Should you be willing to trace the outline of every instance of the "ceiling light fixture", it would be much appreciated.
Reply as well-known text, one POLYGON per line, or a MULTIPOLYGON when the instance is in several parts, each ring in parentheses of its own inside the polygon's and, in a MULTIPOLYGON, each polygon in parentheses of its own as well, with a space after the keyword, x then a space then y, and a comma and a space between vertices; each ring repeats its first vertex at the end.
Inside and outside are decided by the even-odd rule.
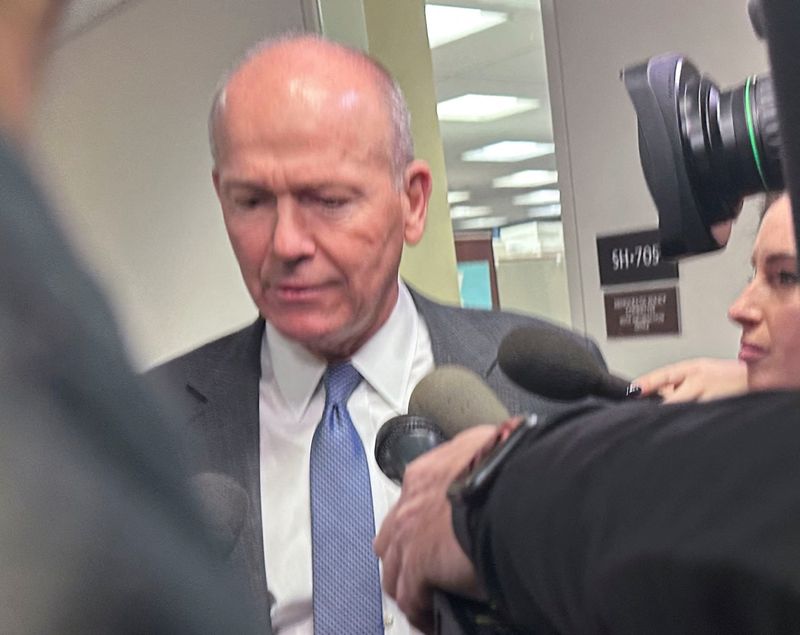
POLYGON ((508 224, 508 219, 505 217, 488 217, 486 218, 478 218, 461 221, 455 227, 456 231, 484 229, 489 229, 502 226, 508 224))
POLYGON ((484 122, 491 121, 537 108, 540 106, 540 100, 531 98, 524 98, 512 96, 473 94, 467 94, 437 103, 437 116, 441 121, 458 122, 484 122))
POLYGON ((531 141, 502 141, 462 153, 461 157, 463 161, 506 162, 514 162, 548 155, 554 153, 554 144, 531 141))
POLYGON ((492 211, 490 207, 486 206, 467 206, 462 205, 451 207, 450 212, 451 219, 472 218, 490 215, 492 211))
POLYGON ((555 205, 551 205, 536 207, 529 209, 525 215, 529 218, 556 218, 561 216, 561 206, 557 204, 555 205))
POLYGON ((470 192, 461 190, 459 191, 448 191, 447 200, 449 204, 454 204, 466 202, 470 199, 470 192))
POLYGON ((558 203, 560 202, 560 191, 556 189, 540 189, 542 190, 537 190, 513 197, 513 205, 542 205, 558 203))
POLYGON ((558 177, 557 171, 553 170, 525 170, 505 176, 493 179, 492 183, 494 188, 514 188, 535 187, 557 183, 558 177))
POLYGON ((506 21, 508 18, 507 14, 496 11, 485 11, 480 9, 432 4, 426 4, 425 12, 429 44, 431 49, 481 31, 506 21))

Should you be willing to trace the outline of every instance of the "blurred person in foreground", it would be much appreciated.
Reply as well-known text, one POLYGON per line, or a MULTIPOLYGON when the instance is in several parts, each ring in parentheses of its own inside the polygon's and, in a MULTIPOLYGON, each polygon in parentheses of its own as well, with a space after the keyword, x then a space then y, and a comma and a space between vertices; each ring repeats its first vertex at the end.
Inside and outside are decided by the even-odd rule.
POLYGON ((741 358, 747 369, 748 393, 701 403, 657 404, 645 402, 577 408, 570 414, 546 418, 527 433, 482 495, 469 501, 447 498, 447 488, 499 439, 500 432, 490 425, 471 429, 412 463, 406 472, 400 500, 387 517, 374 545, 384 564, 384 585, 415 624, 430 631, 433 588, 493 601, 509 621, 528 633, 796 633, 800 627, 800 408, 800 288, 789 201, 785 195, 773 204, 763 220, 753 251, 754 277, 729 313, 743 327, 741 358))
POLYGON ((790 255, 793 251, 793 225, 789 196, 783 194, 776 197, 768 197, 752 254, 753 275, 749 283, 728 311, 729 318, 741 326, 742 334, 738 360, 701 358, 679 362, 654 370, 633 381, 642 388, 642 395, 660 394, 666 403, 686 401, 703 401, 742 393, 746 391, 782 388, 800 389, 800 287, 798 283, 797 262, 790 255))
POLYGON ((240 602, 239 586, 230 582, 193 506, 183 475, 175 469, 176 449, 168 433, 169 425, 129 366, 106 301, 63 240, 49 208, 26 166, 26 149, 37 81, 53 35, 68 2, 53 0, 0 0, 0 428, 0 632, 5 634, 80 633, 251 633, 249 607, 240 602))

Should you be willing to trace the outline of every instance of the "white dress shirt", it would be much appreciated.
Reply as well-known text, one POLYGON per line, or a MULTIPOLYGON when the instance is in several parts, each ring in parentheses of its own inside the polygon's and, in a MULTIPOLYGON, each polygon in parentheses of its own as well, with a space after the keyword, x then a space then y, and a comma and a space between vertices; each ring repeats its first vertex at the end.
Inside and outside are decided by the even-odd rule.
MULTIPOLYGON (((324 408, 324 389, 320 382, 327 364, 297 343, 287 339, 267 323, 261 348, 261 376, 259 388, 261 501, 264 551, 268 586, 275 599, 271 614, 275 635, 309 635, 313 633, 310 497, 309 467, 311 442, 324 408)), ((348 400, 348 410, 364 445, 369 467, 376 529, 399 496, 400 488, 383 475, 373 458, 377 430, 389 418, 406 412, 411 392, 416 385, 434 366, 429 333, 406 288, 401 281, 398 300, 387 322, 352 358, 352 363, 364 379, 348 400)), ((392 635, 417 634, 391 599, 383 594, 384 630, 392 635)))

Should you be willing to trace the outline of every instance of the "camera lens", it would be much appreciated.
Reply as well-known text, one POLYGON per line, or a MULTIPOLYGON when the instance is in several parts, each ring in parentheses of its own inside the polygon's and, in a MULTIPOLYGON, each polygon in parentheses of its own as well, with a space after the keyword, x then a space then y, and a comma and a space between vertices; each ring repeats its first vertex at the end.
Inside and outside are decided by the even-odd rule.
POLYGON ((623 79, 638 116, 640 157, 649 189, 657 207, 663 254, 676 257, 707 252, 724 246, 730 233, 730 225, 739 213, 744 197, 762 191, 774 191, 784 188, 780 160, 780 139, 772 81, 769 75, 752 76, 734 88, 724 91, 681 56, 669 54, 652 58, 645 63, 624 69, 623 79))
POLYGON ((744 197, 757 192, 782 188, 782 177, 779 154, 780 144, 771 78, 767 75, 749 78, 742 84, 728 91, 721 92, 715 84, 705 76, 687 74, 679 107, 679 119, 688 174, 706 224, 710 225, 731 219, 737 215, 744 197))

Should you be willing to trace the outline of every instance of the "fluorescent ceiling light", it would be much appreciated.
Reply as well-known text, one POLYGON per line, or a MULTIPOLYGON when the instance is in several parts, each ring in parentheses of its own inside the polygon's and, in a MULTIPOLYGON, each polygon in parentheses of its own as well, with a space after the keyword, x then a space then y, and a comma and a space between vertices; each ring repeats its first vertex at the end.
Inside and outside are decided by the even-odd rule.
POLYGON ((484 122, 491 121, 537 108, 540 106, 540 101, 536 99, 511 96, 475 94, 467 94, 437 103, 437 110, 438 118, 443 121, 460 122, 484 122))
POLYGON ((513 197, 513 205, 542 205, 558 203, 560 202, 560 191, 556 189, 541 189, 513 197))
POLYGON ((450 208, 450 215, 451 219, 472 218, 490 215, 492 211, 490 207, 484 206, 455 206, 450 208))
POLYGON ((470 219, 458 222, 456 227, 457 231, 483 229, 488 229, 502 226, 508 223, 508 219, 505 217, 489 217, 485 218, 480 218, 470 219))
POLYGON ((470 199, 470 191, 448 191, 447 200, 449 204, 462 203, 470 199))
POLYGON ((558 173, 554 170, 526 170, 493 179, 492 183, 494 188, 513 188, 534 187, 556 183, 558 179, 558 173))
POLYGON ((485 6, 500 5, 504 9, 513 8, 517 8, 534 10, 539 13, 541 9, 539 0, 482 0, 480 4, 485 6))
POLYGON ((465 161, 510 162, 514 162, 548 155, 554 153, 554 144, 531 141, 502 141, 462 153, 461 158, 465 161))
POLYGON ((425 11, 429 44, 431 49, 452 41, 471 35, 506 21, 508 17, 505 13, 494 11, 488 11, 472 8, 431 4, 425 5, 425 11))
POLYGON ((561 206, 558 204, 554 205, 551 205, 536 207, 529 209, 525 215, 529 218, 545 218, 560 217, 561 213, 561 206))

